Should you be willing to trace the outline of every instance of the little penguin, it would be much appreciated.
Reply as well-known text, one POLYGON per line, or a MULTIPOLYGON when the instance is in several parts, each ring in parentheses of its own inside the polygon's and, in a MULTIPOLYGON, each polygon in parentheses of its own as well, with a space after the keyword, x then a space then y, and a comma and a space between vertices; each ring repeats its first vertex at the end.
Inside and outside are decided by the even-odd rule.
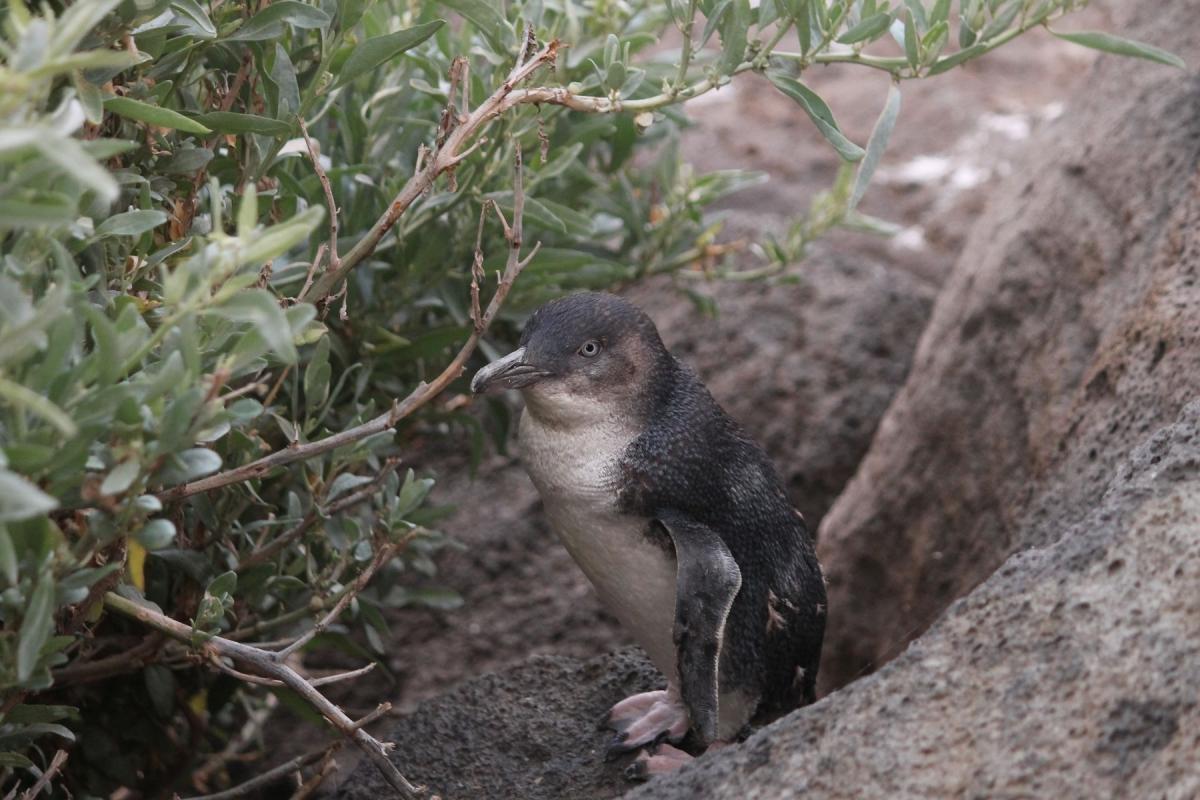
POLYGON ((635 778, 675 769, 691 757, 676 747, 691 730, 703 747, 732 743, 752 720, 768 720, 813 700, 826 619, 826 588, 813 541, 800 514, 793 509, 767 456, 720 407, 694 372, 667 351, 651 318, 628 301, 606 293, 582 292, 551 301, 530 316, 516 350, 480 369, 470 384, 473 393, 519 389, 526 404, 518 429, 522 461, 542 498, 548 522, 608 607, 667 678, 667 689, 634 695, 613 706, 607 720, 617 732, 609 756, 641 750, 628 773, 635 778))

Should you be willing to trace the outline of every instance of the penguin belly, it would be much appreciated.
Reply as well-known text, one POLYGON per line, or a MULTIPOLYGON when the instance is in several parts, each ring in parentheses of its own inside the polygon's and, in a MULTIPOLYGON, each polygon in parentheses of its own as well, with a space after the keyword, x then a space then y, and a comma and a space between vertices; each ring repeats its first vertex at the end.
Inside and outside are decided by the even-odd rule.
POLYGON ((597 591, 602 603, 647 653, 653 663, 671 682, 676 680, 676 658, 673 636, 676 588, 676 564, 671 544, 650 535, 651 520, 618 512, 619 458, 635 435, 617 422, 567 429, 541 424, 526 410, 519 425, 522 460, 543 501, 550 526, 597 591))

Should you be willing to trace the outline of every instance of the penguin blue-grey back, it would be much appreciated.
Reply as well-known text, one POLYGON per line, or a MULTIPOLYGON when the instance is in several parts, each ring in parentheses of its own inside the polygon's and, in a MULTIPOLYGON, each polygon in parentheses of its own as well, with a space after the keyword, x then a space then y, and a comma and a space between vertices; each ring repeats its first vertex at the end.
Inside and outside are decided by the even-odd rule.
POLYGON ((673 769, 691 757, 674 747, 692 729, 703 745, 734 740, 752 719, 773 717, 813 700, 826 614, 824 582, 811 538, 766 455, 720 407, 695 374, 669 354, 650 318, 630 303, 612 295, 588 292, 571 295, 544 305, 529 319, 517 350, 478 371, 472 382, 473 392, 519 388, 527 404, 520 425, 521 458, 543 500, 550 525, 598 591, 602 601, 617 616, 668 679, 667 689, 633 696, 613 707, 609 721, 618 731, 609 755, 645 748, 630 769, 633 777, 673 769))

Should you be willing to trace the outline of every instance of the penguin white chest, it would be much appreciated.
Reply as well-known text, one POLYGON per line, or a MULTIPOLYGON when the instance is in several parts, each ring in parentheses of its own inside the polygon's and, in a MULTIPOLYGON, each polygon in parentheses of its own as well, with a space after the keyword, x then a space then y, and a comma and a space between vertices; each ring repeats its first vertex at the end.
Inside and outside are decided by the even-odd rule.
POLYGON ((676 587, 675 556, 670 546, 649 535, 650 520, 620 512, 616 506, 619 483, 619 459, 636 434, 618 420, 602 420, 594 424, 564 428, 545 425, 527 410, 522 416, 520 430, 522 460, 543 501, 550 525, 597 591, 606 608, 616 616, 662 672, 670 678, 675 674, 675 655, 672 637, 676 587))

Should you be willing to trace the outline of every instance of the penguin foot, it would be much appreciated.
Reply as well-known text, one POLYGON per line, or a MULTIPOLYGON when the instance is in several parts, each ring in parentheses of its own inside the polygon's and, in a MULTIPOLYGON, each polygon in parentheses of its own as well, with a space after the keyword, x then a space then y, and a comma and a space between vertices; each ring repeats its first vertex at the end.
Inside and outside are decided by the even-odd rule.
POLYGON ((634 780, 646 780, 655 775, 672 772, 694 759, 691 755, 667 743, 663 743, 654 748, 654 753, 649 752, 651 748, 644 749, 624 772, 627 779, 634 780))
POLYGON ((607 758, 611 759, 648 745, 664 741, 679 742, 685 737, 691 724, 686 708, 676 691, 669 689, 634 695, 615 705, 608 715, 608 725, 618 732, 608 746, 607 758))

